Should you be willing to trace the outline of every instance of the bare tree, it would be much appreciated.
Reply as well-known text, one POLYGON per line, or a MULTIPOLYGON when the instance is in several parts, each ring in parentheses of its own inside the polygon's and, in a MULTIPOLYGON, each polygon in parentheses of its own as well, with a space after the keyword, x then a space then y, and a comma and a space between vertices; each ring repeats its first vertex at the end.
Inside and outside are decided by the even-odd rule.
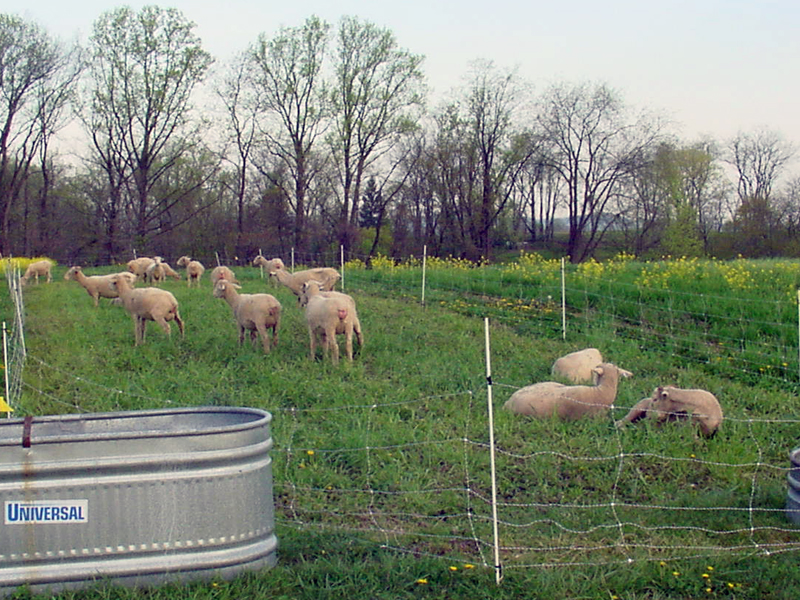
POLYGON ((194 24, 186 20, 178 10, 147 6, 137 13, 127 7, 110 10, 96 20, 90 40, 91 49, 90 68, 92 79, 89 122, 101 165, 112 167, 117 184, 130 184, 129 203, 137 244, 146 244, 150 234, 157 230, 162 207, 152 193, 155 184, 187 153, 195 150, 199 137, 188 131, 192 121, 191 93, 203 78, 211 62, 211 56, 201 48, 199 39, 192 32, 194 24))
POLYGON ((752 133, 739 133, 728 145, 728 161, 736 170, 738 175, 737 184, 737 192, 741 202, 758 198, 768 201, 776 181, 784 167, 794 155, 794 148, 776 132, 764 129, 760 129, 752 133))
POLYGON ((369 168, 384 156, 402 136, 414 130, 424 101, 423 73, 420 68, 424 57, 399 48, 391 31, 353 17, 343 17, 339 27, 333 91, 331 95, 334 114, 332 133, 329 139, 339 174, 341 190, 339 224, 340 241, 346 248, 350 247, 357 224, 361 182, 369 168))
POLYGON ((573 86, 557 85, 550 88, 541 99, 538 121, 548 148, 548 165, 558 171, 565 183, 569 223, 569 235, 567 251, 571 261, 580 262, 590 256, 608 229, 615 223, 620 213, 610 214, 611 200, 621 194, 624 186, 643 163, 650 148, 659 140, 660 124, 644 116, 630 117, 621 99, 605 85, 580 84, 573 86))

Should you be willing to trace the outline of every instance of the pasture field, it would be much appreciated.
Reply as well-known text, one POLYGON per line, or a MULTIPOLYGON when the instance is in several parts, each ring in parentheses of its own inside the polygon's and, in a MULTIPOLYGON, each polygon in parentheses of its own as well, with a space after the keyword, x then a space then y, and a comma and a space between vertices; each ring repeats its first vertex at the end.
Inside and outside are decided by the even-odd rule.
MULTIPOLYGON (((526 254, 514 264, 474 266, 458 261, 427 261, 424 302, 419 261, 399 265, 379 258, 368 271, 357 260, 345 266, 344 290, 355 297, 367 341, 352 364, 310 361, 304 318, 292 294, 246 266, 235 269, 244 293, 268 291, 282 301, 283 315, 279 347, 266 357, 259 345, 239 347, 229 306, 213 296, 207 278, 199 290, 171 280, 162 285, 176 295, 188 330, 182 340, 175 326, 170 340, 151 322, 145 346, 133 348, 133 324, 122 308, 103 301, 97 309, 78 283, 64 280, 65 264, 54 269, 54 283, 25 288, 27 360, 16 416, 209 405, 255 406, 273 413, 273 465, 279 557, 277 567, 226 581, 207 581, 138 591, 102 585, 58 598, 620 598, 800 598, 800 531, 784 514, 789 454, 800 438, 797 291, 800 267, 793 261, 672 261, 641 263, 629 257, 563 268, 559 263, 526 254), (587 345, 599 347, 607 359, 633 371, 635 377, 621 382, 616 404, 609 417, 573 423, 528 420, 502 411, 503 402, 519 387, 547 379, 554 358, 587 345), (612 422, 659 384, 709 389, 719 398, 727 416, 717 436, 706 441, 685 424, 658 428, 647 423, 617 430, 612 422), (498 533, 503 581, 495 584, 488 418, 488 394, 492 397, 496 440, 498 533), (485 316, 489 319, 491 386, 487 385, 485 316)), ((0 292, 0 319, 11 322, 12 309, 6 287, 0 292)), ((109 268, 85 269, 88 274, 111 272, 109 268)))

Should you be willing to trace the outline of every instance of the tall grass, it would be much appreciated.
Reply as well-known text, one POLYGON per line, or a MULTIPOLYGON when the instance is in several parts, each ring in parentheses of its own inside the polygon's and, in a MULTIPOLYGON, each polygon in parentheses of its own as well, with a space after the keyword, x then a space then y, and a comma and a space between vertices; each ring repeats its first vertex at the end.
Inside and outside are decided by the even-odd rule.
MULTIPOLYGON (((799 531, 783 515, 789 451, 798 438, 796 304, 797 269, 792 262, 638 263, 628 258, 567 268, 567 336, 562 340, 560 263, 528 256, 513 265, 473 267, 459 262, 429 264, 425 307, 421 307, 420 266, 380 263, 370 270, 348 265, 345 290, 356 297, 367 342, 352 365, 310 360, 302 314, 290 292, 260 279, 257 269, 236 269, 245 291, 271 291, 285 306, 279 348, 266 357, 258 346, 239 348, 229 308, 206 288, 196 289, 172 280, 163 285, 177 296, 187 325, 186 339, 168 338, 150 323, 146 345, 134 349, 132 323, 122 309, 105 302, 96 310, 82 288, 55 275, 54 283, 25 289, 29 359, 17 415, 205 405, 248 405, 273 412, 276 527, 281 544, 278 567, 234 579, 165 587, 144 593, 103 586, 61 597, 316 598, 585 597, 589 598, 800 597, 800 580, 795 567, 799 531), (621 385, 616 408, 608 418, 576 423, 524 420, 498 409, 515 388, 547 378, 553 358, 588 344, 600 347, 606 356, 636 373, 621 385), (699 439, 689 427, 614 429, 613 421, 660 383, 709 389, 719 396, 728 417, 714 440, 699 439), (503 582, 494 584, 483 325, 490 315, 503 582)), ((3 295, 0 318, 11 312, 3 295)))

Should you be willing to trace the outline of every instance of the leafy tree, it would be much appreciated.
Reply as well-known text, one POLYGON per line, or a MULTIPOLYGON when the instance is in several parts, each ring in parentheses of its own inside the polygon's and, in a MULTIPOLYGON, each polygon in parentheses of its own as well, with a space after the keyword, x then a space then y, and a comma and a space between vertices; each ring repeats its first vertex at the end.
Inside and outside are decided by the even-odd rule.
POLYGON ((118 192, 130 190, 128 206, 137 244, 146 244, 151 235, 160 229, 159 216, 165 209, 153 194, 154 185, 186 154, 198 151, 199 130, 189 131, 193 116, 191 97, 194 89, 203 79, 212 61, 210 55, 201 47, 199 38, 192 32, 195 26, 176 9, 162 9, 156 6, 146 6, 137 13, 125 6, 105 13, 95 21, 90 41, 90 64, 91 82, 88 124, 99 160, 118 192))
MULTIPOLYGON (((31 164, 38 155, 42 160, 42 170, 46 177, 49 165, 47 157, 47 142, 57 129, 66 96, 75 80, 75 75, 66 76, 65 72, 75 73, 73 56, 37 25, 12 15, 0 14, 0 220, 2 231, 0 238, 0 253, 9 253, 10 221, 14 205, 26 184, 31 164)), ((50 185, 46 180, 40 190, 42 202, 46 202, 50 185)), ((46 214, 46 205, 40 205, 46 214)))
POLYGON ((400 138, 414 131, 424 102, 423 74, 421 68, 423 57, 399 48, 391 31, 353 17, 343 17, 339 26, 333 90, 331 94, 333 114, 333 125, 329 139, 340 181, 341 191, 339 218, 339 231, 340 243, 349 248, 357 226, 362 179, 371 167, 388 153, 400 138))
MULTIPOLYGON (((271 181, 281 189, 294 212, 293 246, 300 252, 306 249, 306 223, 309 211, 307 197, 319 164, 313 157, 316 142, 325 129, 327 110, 322 70, 330 26, 318 17, 310 17, 302 27, 281 29, 271 40, 262 34, 249 52, 252 74, 252 82, 258 97, 258 113, 261 129, 266 137, 266 150, 283 166, 288 177, 271 181)), ((261 171, 267 176, 274 171, 270 166, 261 171)))

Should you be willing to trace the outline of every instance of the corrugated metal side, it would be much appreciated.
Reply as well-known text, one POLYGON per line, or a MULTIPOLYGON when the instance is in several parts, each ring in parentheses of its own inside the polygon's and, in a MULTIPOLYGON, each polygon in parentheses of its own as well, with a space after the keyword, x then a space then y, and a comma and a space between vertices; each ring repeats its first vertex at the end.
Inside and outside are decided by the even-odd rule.
POLYGON ((30 448, 4 443, 14 436, 0 437, 0 481, 0 593, 9 593, 22 584, 55 590, 83 585, 99 578, 140 585, 209 575, 231 576, 242 570, 273 565, 277 559, 270 451, 269 414, 251 409, 198 409, 195 414, 179 408, 161 433, 153 425, 167 423, 165 411, 142 412, 133 420, 130 413, 108 413, 104 418, 110 421, 101 427, 93 414, 88 434, 73 422, 63 429, 53 425, 47 433, 33 423, 30 448), (21 516, 56 517, 46 522, 26 522, 21 516), (202 415, 207 415, 210 425, 204 428, 202 415), (92 449, 101 452, 92 458, 92 449))

